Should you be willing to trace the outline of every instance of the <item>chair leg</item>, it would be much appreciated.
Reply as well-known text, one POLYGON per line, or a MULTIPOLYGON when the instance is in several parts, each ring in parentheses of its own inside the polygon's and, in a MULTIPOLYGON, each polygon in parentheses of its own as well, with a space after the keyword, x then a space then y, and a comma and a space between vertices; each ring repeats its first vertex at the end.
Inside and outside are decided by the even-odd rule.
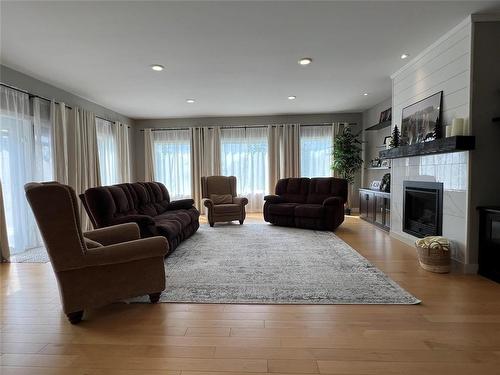
POLYGON ((71 324, 77 324, 81 322, 83 315, 84 311, 82 310, 83 311, 71 312, 73 313, 66 314, 68 319, 69 320, 71 324))
POLYGON ((239 220, 240 225, 243 225, 244 220, 239 220))
POLYGON ((154 304, 158 302, 160 298, 161 294, 161 292, 159 293, 155 293, 149 294, 149 298, 151 303, 154 304))

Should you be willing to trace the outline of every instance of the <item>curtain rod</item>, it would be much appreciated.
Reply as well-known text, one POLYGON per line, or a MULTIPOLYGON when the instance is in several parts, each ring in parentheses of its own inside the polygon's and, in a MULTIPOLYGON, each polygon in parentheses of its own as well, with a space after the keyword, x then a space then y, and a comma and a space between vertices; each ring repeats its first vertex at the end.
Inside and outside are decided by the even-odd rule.
MULTIPOLYGON (((35 94, 33 94, 25 90, 0 82, 0 85, 11 89, 19 92, 27 94, 30 98, 34 98, 32 97, 38 98, 51 102, 52 100, 46 97, 35 94)), ((114 121, 107 119, 97 115, 95 115, 96 118, 113 123, 114 121)), ((65 107, 71 110, 73 108, 65 103, 65 107)), ((54 103, 58 104, 62 104, 59 102, 54 100, 54 103)), ((128 129, 129 128, 131 127, 127 125, 128 129)))
MULTIPOLYGON (((223 129, 246 128, 265 128, 269 126, 275 127, 281 125, 277 124, 262 125, 258 124, 260 125, 253 125, 231 126, 220 126, 219 128, 223 129)), ((204 127, 202 126, 195 126, 191 127, 184 127, 178 128, 180 127, 172 128, 151 128, 151 131, 157 131, 180 130, 188 130, 192 128, 200 127, 204 127)), ((300 126, 308 127, 309 126, 330 126, 333 124, 331 123, 319 123, 315 124, 300 124, 300 126)), ((356 123, 346 123, 351 126, 356 125, 358 124, 356 123)), ((206 127, 209 129, 213 129, 215 127, 211 126, 206 127)), ((141 132, 144 132, 144 129, 140 129, 141 132)), ((340 123, 343 124, 347 124, 345 123, 340 123)))

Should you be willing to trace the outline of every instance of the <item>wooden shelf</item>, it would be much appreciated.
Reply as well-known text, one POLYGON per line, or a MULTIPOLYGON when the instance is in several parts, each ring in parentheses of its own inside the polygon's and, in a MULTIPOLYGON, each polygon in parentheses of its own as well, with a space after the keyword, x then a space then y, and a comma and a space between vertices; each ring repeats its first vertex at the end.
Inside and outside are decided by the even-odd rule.
POLYGON ((386 121, 373 125, 364 130, 366 131, 371 131, 380 130, 387 127, 391 126, 392 121, 388 120, 390 121, 386 121))
POLYGON ((371 170, 388 170, 391 168, 389 167, 367 167, 364 169, 371 170))
POLYGON ((427 142, 414 144, 381 151, 379 151, 379 157, 382 159, 391 159, 423 155, 458 152, 475 149, 475 136, 455 136, 453 137, 447 137, 427 142))

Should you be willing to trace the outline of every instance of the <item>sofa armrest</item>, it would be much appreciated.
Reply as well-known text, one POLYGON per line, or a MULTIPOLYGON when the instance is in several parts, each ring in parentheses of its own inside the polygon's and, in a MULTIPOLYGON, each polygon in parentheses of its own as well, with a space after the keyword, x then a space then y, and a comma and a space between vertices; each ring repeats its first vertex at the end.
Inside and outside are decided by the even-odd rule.
POLYGON ((145 226, 154 225, 155 223, 153 219, 149 216, 145 215, 129 215, 121 217, 115 218, 112 220, 112 224, 114 225, 126 223, 135 223, 141 227, 145 226))
POLYGON ((188 209, 192 208, 194 204, 194 200, 192 199, 182 199, 180 200, 172 201, 168 204, 167 209, 168 210, 188 209))
POLYGON ((324 200, 323 203, 324 206, 335 206, 342 207, 344 203, 343 204, 343 199, 344 198, 335 196, 333 197, 329 197, 324 200))
POLYGON ((233 199, 233 203, 236 204, 243 206, 247 205, 249 203, 247 198, 245 197, 234 197, 233 199))
POLYGON ((135 223, 126 223, 102 228, 86 232, 83 233, 84 237, 97 242, 104 246, 140 239, 140 233, 138 225, 135 223))
POLYGON ((212 208, 214 205, 212 200, 207 198, 208 199, 203 199, 203 203, 205 207, 210 208, 212 208))
POLYGON ((84 257, 84 267, 90 267, 117 264, 130 262, 138 260, 165 256, 168 250, 168 243, 166 238, 159 236, 142 239, 106 246, 90 249, 87 251, 84 257))
POLYGON ((283 203, 285 202, 283 198, 281 196, 277 195, 268 195, 264 197, 264 199, 265 201, 271 203, 283 203))

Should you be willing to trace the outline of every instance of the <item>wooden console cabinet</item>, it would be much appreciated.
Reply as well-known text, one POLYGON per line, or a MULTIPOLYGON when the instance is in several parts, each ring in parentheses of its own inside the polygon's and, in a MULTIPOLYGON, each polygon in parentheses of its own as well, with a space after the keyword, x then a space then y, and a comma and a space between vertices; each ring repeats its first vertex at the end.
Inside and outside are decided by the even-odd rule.
POLYGON ((390 231, 390 193, 367 189, 359 189, 360 205, 360 216, 362 219, 372 223, 385 230, 390 231))
POLYGON ((479 207, 480 220, 479 233, 479 274, 500 283, 500 207, 479 207))

